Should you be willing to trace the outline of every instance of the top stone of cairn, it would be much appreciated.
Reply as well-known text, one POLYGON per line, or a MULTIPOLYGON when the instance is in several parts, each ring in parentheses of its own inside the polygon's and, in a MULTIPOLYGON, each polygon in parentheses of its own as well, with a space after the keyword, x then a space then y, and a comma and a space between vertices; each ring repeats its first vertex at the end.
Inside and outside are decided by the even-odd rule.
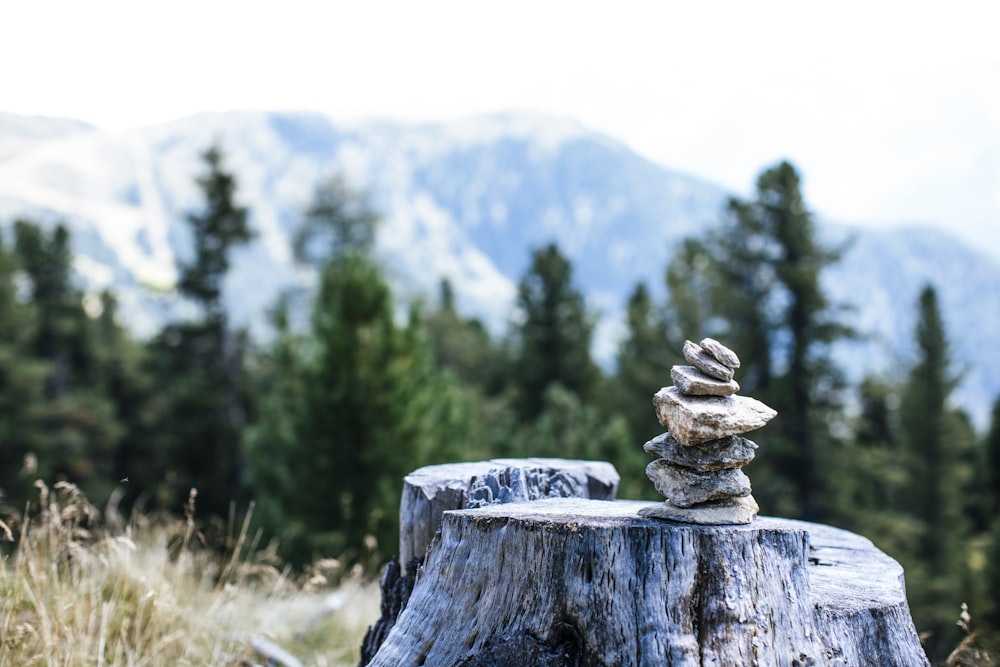
POLYGON ((706 337, 700 343, 700 347, 711 355, 715 359, 722 364, 730 368, 735 369, 740 367, 740 361, 735 352, 714 339, 706 337))
POLYGON ((723 363, 706 349, 686 339, 682 349, 683 355, 687 362, 709 377, 725 382, 733 380, 734 374, 734 368, 723 363))

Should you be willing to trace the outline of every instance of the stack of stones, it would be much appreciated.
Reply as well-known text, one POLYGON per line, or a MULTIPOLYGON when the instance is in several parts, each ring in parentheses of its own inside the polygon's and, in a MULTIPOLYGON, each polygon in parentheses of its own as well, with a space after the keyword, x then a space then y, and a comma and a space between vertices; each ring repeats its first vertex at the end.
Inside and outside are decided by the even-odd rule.
POLYGON ((682 348, 685 359, 690 365, 675 365, 670 373, 675 386, 660 388, 653 399, 658 418, 667 431, 644 445, 645 452, 659 457, 647 466, 647 475, 667 501, 640 510, 641 515, 699 524, 749 524, 757 514, 758 506, 751 494, 750 480, 740 469, 754 458, 757 444, 738 435, 761 427, 778 414, 773 409, 750 397, 738 396, 739 384, 733 379, 740 362, 735 353, 714 339, 705 338, 699 345, 687 340, 682 348))

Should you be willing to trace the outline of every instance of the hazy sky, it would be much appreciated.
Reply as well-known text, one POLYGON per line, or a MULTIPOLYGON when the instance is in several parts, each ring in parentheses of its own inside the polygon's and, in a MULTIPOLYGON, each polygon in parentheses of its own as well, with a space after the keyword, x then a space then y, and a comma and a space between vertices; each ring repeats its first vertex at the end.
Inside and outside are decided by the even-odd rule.
POLYGON ((213 0, 20 2, 0 0, 0 112, 75 117, 111 129, 157 123, 200 111, 240 109, 309 109, 343 115, 435 120, 497 110, 522 109, 566 115, 617 138, 664 165, 715 181, 748 195, 758 170, 783 157, 792 160, 804 175, 807 200, 823 218, 867 224, 930 223, 946 226, 1000 257, 1000 6, 993 2, 719 2, 456 1, 234 2, 213 0))

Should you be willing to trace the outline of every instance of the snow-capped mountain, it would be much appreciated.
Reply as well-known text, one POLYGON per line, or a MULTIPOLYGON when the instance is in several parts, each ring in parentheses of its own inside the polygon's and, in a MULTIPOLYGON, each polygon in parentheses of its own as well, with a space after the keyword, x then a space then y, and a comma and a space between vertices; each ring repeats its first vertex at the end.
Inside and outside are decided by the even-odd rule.
MULTIPOLYGON (((337 171, 370 192, 373 205, 384 215, 376 250, 403 297, 433 296, 441 277, 453 281, 461 311, 480 318, 495 332, 502 332, 511 316, 516 282, 529 265, 529 250, 553 239, 573 261, 576 279, 602 317, 594 352, 605 361, 612 359, 626 296, 640 279, 659 290, 671 243, 717 220, 727 193, 720 187, 651 163, 617 142, 566 119, 526 114, 495 114, 441 124, 403 125, 387 122, 339 123, 322 114, 238 112, 200 115, 157 126, 118 132, 102 131, 74 121, 0 116, 0 224, 20 215, 46 222, 64 220, 72 229, 79 273, 92 289, 114 285, 130 323, 139 334, 149 333, 179 307, 171 297, 177 257, 186 257, 191 242, 183 215, 200 204, 194 177, 203 169, 198 155, 214 141, 224 148, 227 166, 237 174, 241 201, 249 207, 258 239, 238 252, 226 291, 237 319, 263 331, 263 314, 284 287, 304 280, 291 263, 288 239, 319 180, 337 171)), ((912 229, 884 232, 849 230, 855 239, 842 263, 826 277, 833 298, 855 304, 854 324, 874 338, 840 350, 856 378, 869 370, 891 370, 910 360, 917 293, 927 281, 936 285, 957 358, 969 368, 959 396, 982 424, 989 406, 1000 391, 1000 347, 990 345, 1000 334, 1000 264, 941 233, 912 229)))

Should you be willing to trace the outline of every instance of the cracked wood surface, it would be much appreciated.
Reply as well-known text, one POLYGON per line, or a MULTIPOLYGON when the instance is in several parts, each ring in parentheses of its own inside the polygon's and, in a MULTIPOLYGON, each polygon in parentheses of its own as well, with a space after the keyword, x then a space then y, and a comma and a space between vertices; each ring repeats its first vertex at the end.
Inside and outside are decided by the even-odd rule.
POLYGON ((651 503, 566 498, 500 505, 444 513, 440 534, 431 547, 407 605, 371 665, 494 665, 540 665, 927 665, 906 604, 901 567, 863 537, 827 526, 762 516, 747 526, 700 526, 640 517, 637 510, 651 503))

